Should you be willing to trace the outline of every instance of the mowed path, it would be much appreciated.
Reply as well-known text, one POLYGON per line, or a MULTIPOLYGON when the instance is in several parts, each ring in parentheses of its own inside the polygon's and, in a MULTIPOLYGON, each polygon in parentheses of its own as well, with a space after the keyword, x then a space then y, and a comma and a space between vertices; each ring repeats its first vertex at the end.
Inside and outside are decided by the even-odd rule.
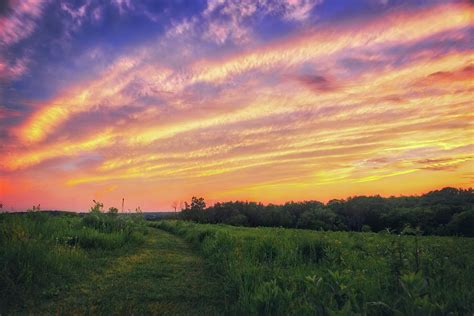
POLYGON ((157 229, 150 229, 146 242, 138 251, 131 255, 119 257, 109 268, 104 271, 85 277, 85 281, 77 285, 57 300, 35 310, 40 313, 69 315, 73 314, 130 315, 208 315, 221 314, 224 308, 218 282, 205 271, 203 259, 197 255, 186 242, 178 237, 157 229))

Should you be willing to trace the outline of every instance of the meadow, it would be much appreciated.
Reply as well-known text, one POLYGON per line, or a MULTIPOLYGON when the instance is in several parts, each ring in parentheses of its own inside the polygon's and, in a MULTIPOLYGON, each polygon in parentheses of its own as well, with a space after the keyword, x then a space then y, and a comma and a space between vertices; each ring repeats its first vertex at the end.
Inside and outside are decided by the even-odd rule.
POLYGON ((249 228, 220 225, 198 224, 179 221, 161 221, 155 226, 181 236, 200 250, 213 271, 222 278, 227 311, 231 314, 300 315, 471 315, 474 309, 474 240, 469 238, 451 237, 417 236, 415 230, 396 235, 383 233, 327 232, 278 228, 249 228))
POLYGON ((28 307, 34 305, 40 300, 46 300, 54 297, 61 291, 67 289, 68 285, 79 281, 85 271, 94 271, 99 267, 105 265, 115 257, 132 250, 144 242, 147 229, 143 220, 138 216, 120 217, 115 214, 106 214, 96 211, 81 217, 75 214, 52 214, 31 211, 23 214, 0 214, 0 310, 6 311, 22 307, 28 307))
POLYGON ((145 221, 142 214, 124 215, 92 208, 88 214, 30 212, 21 214, 0 214, 0 311, 1 315, 18 314, 108 314, 235 315, 471 315, 474 309, 474 239, 462 237, 421 236, 416 230, 406 230, 401 234, 349 232, 329 232, 299 229, 261 227, 253 228, 214 224, 201 224, 178 220, 145 221))

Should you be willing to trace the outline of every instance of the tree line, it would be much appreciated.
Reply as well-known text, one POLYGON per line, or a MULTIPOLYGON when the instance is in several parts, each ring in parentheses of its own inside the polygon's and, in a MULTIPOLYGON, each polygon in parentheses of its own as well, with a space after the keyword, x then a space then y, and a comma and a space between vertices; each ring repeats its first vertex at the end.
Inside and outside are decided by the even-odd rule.
POLYGON ((357 196, 344 199, 333 199, 325 204, 318 201, 288 202, 282 205, 270 204, 266 205, 254 202, 240 201, 217 203, 212 206, 206 207, 205 199, 194 197, 181 211, 178 218, 203 223, 220 223, 241 226, 257 227, 258 226, 296 228, 318 230, 379 232, 388 231, 399 233, 410 228, 416 229, 424 234, 435 235, 457 235, 474 237, 474 192, 472 188, 462 189, 447 187, 442 189, 429 192, 420 196, 382 197, 378 195, 374 196, 357 196))

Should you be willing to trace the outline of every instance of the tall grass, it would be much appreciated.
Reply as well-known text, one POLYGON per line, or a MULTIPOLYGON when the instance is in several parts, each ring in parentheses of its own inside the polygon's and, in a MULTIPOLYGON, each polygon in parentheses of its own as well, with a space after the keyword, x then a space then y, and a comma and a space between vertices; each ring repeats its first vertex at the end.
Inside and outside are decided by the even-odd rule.
POLYGON ((228 311, 233 314, 310 315, 469 315, 474 311, 474 239, 464 238, 404 236, 368 233, 324 232, 271 228, 240 228, 222 225, 208 225, 167 221, 154 224, 160 228, 182 236, 201 250, 212 270, 223 278, 228 311))
POLYGON ((81 217, 76 215, 51 216, 40 212, 30 212, 26 214, 0 214, 0 313, 9 311, 26 304, 30 304, 39 299, 57 295, 60 290, 78 278, 86 270, 90 268, 91 256, 96 256, 106 255, 112 251, 134 246, 142 242, 146 233, 146 228, 142 220, 137 217, 121 217, 116 215, 100 213, 91 213, 81 217))

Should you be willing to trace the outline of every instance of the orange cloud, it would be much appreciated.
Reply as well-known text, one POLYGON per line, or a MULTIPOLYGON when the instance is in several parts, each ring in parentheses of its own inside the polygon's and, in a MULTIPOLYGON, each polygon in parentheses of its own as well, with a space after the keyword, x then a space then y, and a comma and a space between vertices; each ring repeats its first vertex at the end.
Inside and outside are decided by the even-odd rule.
POLYGON ((154 65, 142 64, 147 54, 147 50, 143 50, 133 56, 120 59, 105 72, 102 77, 69 92, 45 105, 22 126, 19 132, 20 139, 26 142, 37 142, 42 140, 57 127, 69 119, 73 115, 90 110, 96 106, 115 107, 133 103, 134 99, 123 91, 135 78, 141 78, 151 87, 162 91, 179 92, 186 86, 200 82, 220 82, 226 78, 256 69, 267 70, 279 66, 289 67, 310 60, 316 60, 343 50, 385 44, 399 44, 418 40, 445 31, 473 25, 471 18, 473 11, 472 6, 456 5, 436 7, 430 10, 412 13, 394 13, 367 24, 357 31, 341 28, 335 31, 310 33, 283 41, 217 62, 198 62, 185 72, 174 72, 169 69, 154 65), (375 28, 380 32, 372 32, 375 28))
POLYGON ((160 63, 151 48, 140 48, 138 54, 120 58, 98 77, 76 85, 43 105, 15 130, 18 143, 10 144, 0 159, 1 171, 11 175, 46 177, 65 198, 74 196, 75 189, 85 197, 96 196, 119 201, 126 192, 135 199, 133 204, 152 195, 165 204, 171 191, 176 198, 200 193, 213 200, 242 198, 276 202, 292 199, 344 197, 354 194, 383 193, 377 189, 386 184, 395 192, 406 193, 420 192, 441 185, 469 186, 466 176, 473 167, 474 115, 472 111, 472 51, 467 48, 447 50, 414 49, 402 60, 391 60, 384 49, 436 39, 440 33, 456 34, 466 27, 472 27, 472 6, 459 4, 412 12, 395 12, 360 25, 358 29, 345 25, 329 30, 311 30, 217 60, 186 61, 181 68, 172 68, 160 63), (364 62, 378 64, 358 72, 340 64, 339 57, 364 56, 364 62), (94 163, 83 163, 81 156, 95 155, 94 163), (106 121, 105 115, 94 121, 96 113, 118 115, 106 121), (45 163, 54 159, 59 163, 53 168, 45 163), (84 134, 74 131, 75 127, 83 128, 84 134))

